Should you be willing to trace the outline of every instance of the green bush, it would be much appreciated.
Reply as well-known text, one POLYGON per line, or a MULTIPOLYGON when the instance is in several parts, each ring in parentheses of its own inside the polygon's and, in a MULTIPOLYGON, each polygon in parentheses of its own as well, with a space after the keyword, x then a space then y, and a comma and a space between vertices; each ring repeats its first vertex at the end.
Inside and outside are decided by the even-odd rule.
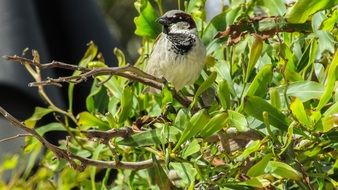
POLYGON ((5 158, 0 168, 0 175, 11 169, 13 174, 9 182, 0 181, 0 189, 70 189, 76 187, 80 189, 258 189, 334 189, 338 187, 337 167, 338 127, 337 81, 338 77, 337 26, 338 17, 337 0, 299 0, 291 5, 286 5, 283 0, 231 1, 224 11, 207 23, 204 8, 205 0, 193 0, 184 2, 184 10, 193 15, 208 54, 204 70, 196 83, 178 92, 158 79, 152 78, 141 71, 153 44, 161 28, 154 20, 163 12, 162 1, 137 0, 134 5, 139 14, 134 20, 136 27, 135 34, 142 38, 140 56, 134 66, 127 64, 124 54, 117 48, 114 52, 120 67, 111 68, 106 66, 95 45, 90 43, 87 51, 77 67, 66 64, 56 66, 76 71, 69 77, 41 80, 40 70, 49 68, 40 64, 38 52, 33 51, 33 60, 8 55, 7 59, 18 61, 24 64, 35 80, 30 86, 38 86, 40 95, 47 103, 46 107, 37 107, 34 114, 22 124, 1 109, 1 113, 17 127, 33 135, 25 138, 26 145, 22 154, 30 156, 25 168, 19 165, 20 155, 5 158), (85 103, 87 109, 75 116, 72 107, 74 86, 92 76, 94 82, 85 103), (67 110, 60 109, 50 100, 44 90, 45 85, 59 85, 68 81, 69 106, 67 110), (60 142, 60 146, 54 146, 43 138, 44 134, 53 131, 66 131, 70 137, 60 142), (148 85, 164 89, 158 94, 146 94, 142 91, 148 85), (55 121, 42 126, 38 122, 47 115, 55 115, 55 121), (117 172, 116 180, 110 181, 115 168, 117 172), (47 150, 41 154, 43 145, 47 150), (35 162, 39 163, 33 173, 35 162))

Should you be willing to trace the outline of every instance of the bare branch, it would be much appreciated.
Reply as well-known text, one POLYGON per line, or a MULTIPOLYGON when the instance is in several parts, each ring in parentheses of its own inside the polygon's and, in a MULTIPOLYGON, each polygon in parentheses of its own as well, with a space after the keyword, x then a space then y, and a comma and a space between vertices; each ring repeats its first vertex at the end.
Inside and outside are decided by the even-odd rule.
POLYGON ((108 144, 106 143, 113 138, 117 137, 121 137, 125 138, 133 134, 133 132, 132 128, 128 127, 124 127, 126 128, 119 128, 106 131, 91 130, 87 131, 81 131, 81 133, 82 133, 89 138, 98 138, 103 140, 104 144, 108 144))
MULTIPOLYGON (((161 90, 165 84, 167 82, 161 78, 158 78, 147 73, 143 71, 138 68, 131 65, 127 65, 123 67, 116 67, 94 68, 92 69, 55 61, 51 62, 52 63, 41 64, 29 59, 15 55, 13 56, 3 56, 8 60, 14 61, 31 65, 31 66, 35 66, 41 69, 61 68, 71 70, 78 70, 82 72, 80 75, 55 78, 48 78, 45 80, 33 82, 29 84, 30 87, 35 86, 39 87, 46 85, 54 85, 61 86, 61 83, 78 83, 82 82, 86 80, 90 77, 94 77, 98 76, 107 75, 111 76, 112 75, 123 77, 133 81, 139 82, 145 85, 161 90)), ((181 96, 175 89, 170 89, 175 99, 180 102, 183 106, 187 107, 190 105, 191 101, 185 97, 181 96)))
POLYGON ((30 134, 17 134, 17 135, 5 138, 0 140, 0 143, 11 140, 22 137, 33 136, 30 134))
POLYGON ((42 145, 54 153, 58 158, 67 160, 72 167, 82 172, 88 165, 94 166, 99 168, 103 168, 126 169, 132 169, 134 170, 150 168, 154 165, 152 159, 137 162, 133 162, 119 161, 118 162, 112 161, 104 161, 91 159, 79 156, 73 153, 66 150, 60 148, 50 143, 40 135, 33 129, 27 127, 21 122, 11 115, 4 109, 0 105, 0 112, 13 126, 21 129, 32 135, 35 138, 42 143, 42 145))

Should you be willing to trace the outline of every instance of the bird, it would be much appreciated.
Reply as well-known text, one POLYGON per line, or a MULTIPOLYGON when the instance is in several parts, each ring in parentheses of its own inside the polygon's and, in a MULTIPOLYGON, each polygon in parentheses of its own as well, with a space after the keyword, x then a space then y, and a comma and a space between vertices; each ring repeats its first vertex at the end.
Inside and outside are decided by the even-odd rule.
MULTIPOLYGON (((204 66, 206 55, 206 49, 198 34, 195 21, 193 20, 192 16, 180 10, 170 10, 157 19, 157 22, 163 25, 163 29, 154 44, 152 51, 149 56, 148 62, 145 69, 145 72, 156 77, 165 79, 172 84, 177 91, 182 89, 184 86, 193 84, 198 78, 204 66)), ((153 90, 149 90, 150 92, 154 92, 153 90)))

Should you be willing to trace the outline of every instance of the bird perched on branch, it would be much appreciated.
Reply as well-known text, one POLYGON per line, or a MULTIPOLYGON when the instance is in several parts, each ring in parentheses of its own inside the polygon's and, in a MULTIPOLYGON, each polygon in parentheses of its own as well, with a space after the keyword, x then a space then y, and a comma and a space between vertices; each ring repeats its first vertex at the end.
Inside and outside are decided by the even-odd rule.
POLYGON ((165 13, 165 14, 156 20, 163 25, 163 31, 159 36, 154 45, 152 53, 151 52, 145 72, 160 78, 164 77, 168 81, 173 84, 176 90, 180 90, 186 85, 193 84, 198 78, 203 68, 206 55, 206 50, 204 45, 198 36, 196 25, 191 15, 179 10, 172 10, 165 13))

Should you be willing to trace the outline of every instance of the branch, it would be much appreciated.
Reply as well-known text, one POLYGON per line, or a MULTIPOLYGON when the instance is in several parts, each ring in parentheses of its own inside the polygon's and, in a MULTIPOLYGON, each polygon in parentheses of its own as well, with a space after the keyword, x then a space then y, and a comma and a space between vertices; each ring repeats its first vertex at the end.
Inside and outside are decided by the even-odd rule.
POLYGON ((130 136, 133 132, 132 128, 128 127, 124 127, 126 128, 119 128, 113 129, 106 131, 91 130, 87 131, 81 131, 86 137, 91 138, 97 138, 102 139, 103 143, 106 144, 113 138, 117 137, 121 137, 125 138, 130 136))
POLYGON ((0 140, 0 143, 11 140, 22 137, 33 136, 30 134, 17 134, 17 135, 5 138, 0 140))
MULTIPOLYGON (((147 73, 131 65, 127 65, 123 67, 115 67, 95 68, 91 69, 65 63, 54 61, 50 63, 40 64, 34 61, 20 56, 15 55, 13 56, 4 56, 5 59, 17 62, 28 64, 32 66, 35 66, 41 69, 61 68, 71 70, 78 70, 82 72, 82 74, 75 76, 71 76, 55 78, 47 78, 47 80, 43 80, 38 82, 33 82, 28 85, 31 87, 35 86, 54 85, 61 86, 61 83, 78 83, 82 82, 86 80, 90 77, 94 77, 103 75, 107 75, 111 76, 114 75, 123 77, 133 81, 139 82, 141 83, 160 90, 162 89, 166 82, 164 79, 158 78, 147 73)), ((175 99, 183 105, 183 106, 187 107, 190 105, 191 101, 185 97, 179 95, 177 91, 172 88, 171 91, 175 99)))
POLYGON ((91 159, 79 156, 73 153, 66 150, 60 148, 50 143, 40 135, 33 129, 27 127, 21 122, 11 115, 4 109, 0 105, 0 112, 14 127, 19 128, 25 131, 42 143, 42 145, 54 153, 59 159, 63 159, 67 160, 72 167, 82 172, 88 165, 94 166, 99 168, 103 168, 126 169, 134 169, 132 170, 144 169, 152 167, 154 164, 152 159, 137 162, 133 162, 119 161, 118 162, 112 161, 104 161, 91 159))
POLYGON ((240 41, 242 36, 248 33, 253 34, 259 35, 261 38, 266 39, 271 37, 280 32, 301 32, 306 33, 312 31, 311 22, 307 22, 300 24, 289 23, 282 17, 255 17, 248 20, 241 20, 235 24, 228 26, 225 31, 217 33, 216 38, 230 37, 228 39, 228 44, 235 44, 240 41))

